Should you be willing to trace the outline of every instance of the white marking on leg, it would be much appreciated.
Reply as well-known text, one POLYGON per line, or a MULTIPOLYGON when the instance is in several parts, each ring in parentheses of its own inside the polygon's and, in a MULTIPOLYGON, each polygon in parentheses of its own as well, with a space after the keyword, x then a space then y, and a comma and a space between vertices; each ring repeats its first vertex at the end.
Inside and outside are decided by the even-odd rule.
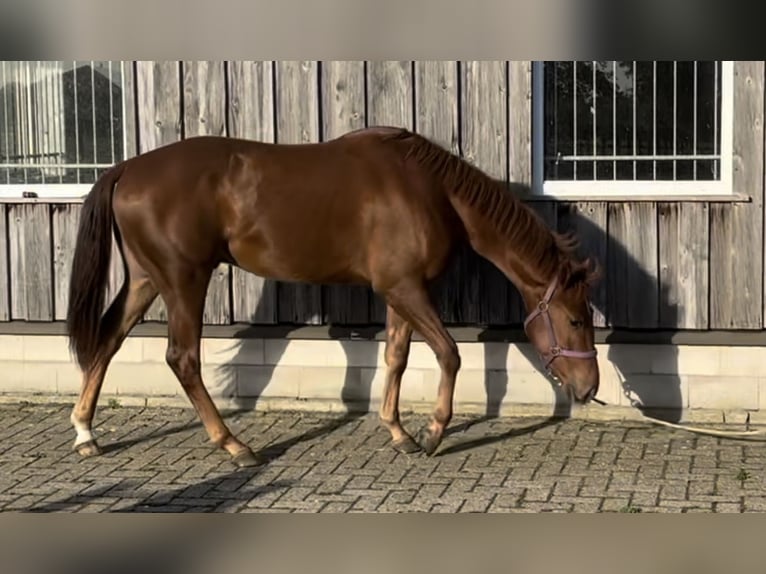
POLYGON ((70 420, 73 425, 76 432, 75 446, 85 443, 94 439, 93 435, 90 428, 86 424, 79 421, 75 419, 74 414, 70 415, 70 420))
POLYGON ((75 445, 79 445, 87 442, 93 440, 93 435, 91 430, 84 428, 75 428, 77 435, 75 441, 75 445))

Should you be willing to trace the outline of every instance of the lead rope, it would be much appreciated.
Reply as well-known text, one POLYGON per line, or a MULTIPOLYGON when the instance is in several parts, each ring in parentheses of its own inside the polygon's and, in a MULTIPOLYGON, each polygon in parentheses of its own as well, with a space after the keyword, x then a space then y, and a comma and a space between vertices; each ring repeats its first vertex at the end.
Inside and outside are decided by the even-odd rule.
MULTIPOLYGON (((630 386, 625 378, 614 363, 609 362, 617 375, 623 389, 623 393, 630 402, 631 406, 637 409, 645 420, 655 424, 699 434, 729 438, 750 438, 766 436, 766 430, 729 431, 690 426, 682 425, 661 420, 646 416, 640 409, 642 405, 630 395, 630 386)), ((593 398, 593 401, 603 406, 607 406, 606 402, 593 398)), ((764 442, 765 439, 758 439, 757 442, 764 442)))

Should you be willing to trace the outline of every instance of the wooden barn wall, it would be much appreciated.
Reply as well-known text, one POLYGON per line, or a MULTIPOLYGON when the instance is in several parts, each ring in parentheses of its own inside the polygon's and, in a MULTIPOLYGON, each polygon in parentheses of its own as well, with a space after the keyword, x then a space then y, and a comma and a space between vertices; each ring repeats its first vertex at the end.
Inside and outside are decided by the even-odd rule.
MULTIPOLYGON (((528 183, 531 177, 531 67, 529 62, 388 61, 384 62, 250 61, 135 62, 127 79, 128 109, 137 113, 126 118, 131 154, 197 134, 217 134, 281 142, 310 142, 324 140, 365 125, 396 125, 416 130, 480 166, 493 176, 528 183)), ((584 253, 596 256, 606 270, 606 278, 594 292, 597 327, 665 329, 761 329, 764 322, 763 290, 764 62, 737 62, 736 67, 734 147, 735 187, 753 198, 750 203, 619 201, 529 202, 552 227, 561 230, 576 229, 581 235, 584 253)), ((68 277, 81 204, 11 203, 0 207, 0 320, 59 321, 66 317, 68 277)), ((274 283, 222 264, 211 280, 204 315, 205 324, 382 324, 385 308, 368 288, 308 286, 274 283)), ((461 255, 440 290, 439 306, 447 323, 519 326, 522 318, 521 302, 512 285, 491 265, 473 255, 461 255)), ((148 311, 145 320, 164 321, 167 313, 160 299, 148 311)), ((122 279, 121 263, 113 261, 109 290, 113 296, 122 279)))

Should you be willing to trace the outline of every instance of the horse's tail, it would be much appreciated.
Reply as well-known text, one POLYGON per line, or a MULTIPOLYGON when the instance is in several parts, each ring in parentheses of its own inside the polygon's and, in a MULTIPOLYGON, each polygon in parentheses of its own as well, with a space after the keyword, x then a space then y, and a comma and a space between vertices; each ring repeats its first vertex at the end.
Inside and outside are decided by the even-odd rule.
POLYGON ((106 291, 111 254, 112 232, 114 221, 112 206, 112 196, 114 186, 124 171, 125 163, 123 162, 106 171, 95 183, 84 202, 80 219, 70 279, 67 315, 66 319, 70 350, 73 352, 81 369, 85 369, 91 365, 98 351, 100 326, 106 291))

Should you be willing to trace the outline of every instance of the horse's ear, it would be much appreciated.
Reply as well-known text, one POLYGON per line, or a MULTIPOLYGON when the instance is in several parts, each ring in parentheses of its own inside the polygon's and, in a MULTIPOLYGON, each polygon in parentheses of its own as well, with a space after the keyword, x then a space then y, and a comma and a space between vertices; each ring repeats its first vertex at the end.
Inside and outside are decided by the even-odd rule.
POLYGON ((588 285, 592 287, 603 279, 603 269, 600 263, 594 258, 589 258, 586 260, 587 266, 590 269, 585 280, 588 285))
POLYGON ((601 279, 601 269, 597 261, 589 257, 585 260, 581 262, 571 262, 563 266, 560 275, 560 281, 565 289, 571 288, 579 284, 583 284, 590 287, 601 279))
POLYGON ((559 282, 565 290, 574 286, 579 282, 584 281, 587 274, 586 269, 583 265, 584 264, 568 260, 561 268, 559 272, 559 282))

